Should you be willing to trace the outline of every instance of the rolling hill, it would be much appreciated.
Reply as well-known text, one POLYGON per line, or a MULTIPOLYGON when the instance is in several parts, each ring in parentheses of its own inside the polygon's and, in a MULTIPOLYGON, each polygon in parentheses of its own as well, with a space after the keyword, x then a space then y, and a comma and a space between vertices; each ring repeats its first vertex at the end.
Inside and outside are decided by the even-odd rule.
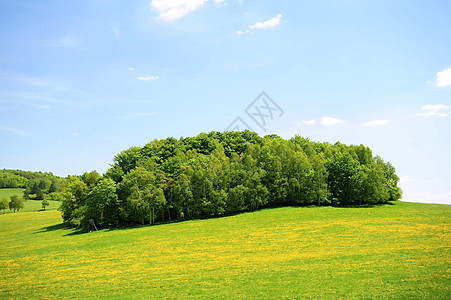
POLYGON ((451 206, 396 202, 392 205, 358 208, 310 207, 287 207, 263 210, 226 217, 114 230, 107 230, 84 234, 63 227, 59 211, 28 212, 0 215, 0 294, 2 299, 48 298, 96 298, 167 299, 212 298, 219 299, 242 298, 375 298, 404 299, 408 298, 439 299, 449 298, 451 282, 450 266, 451 260, 451 206))

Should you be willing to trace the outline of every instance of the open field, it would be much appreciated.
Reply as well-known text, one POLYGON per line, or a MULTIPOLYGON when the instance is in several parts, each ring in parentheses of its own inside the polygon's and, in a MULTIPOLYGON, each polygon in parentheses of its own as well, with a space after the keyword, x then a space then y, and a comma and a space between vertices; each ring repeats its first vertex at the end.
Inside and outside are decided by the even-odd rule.
MULTIPOLYGON (((24 202, 24 208, 19 211, 21 212, 36 212, 41 210, 42 208, 42 200, 29 200, 24 202)), ((9 200, 12 195, 18 195, 19 197, 23 197, 23 193, 24 189, 16 188, 7 188, 5 189, 0 189, 0 199, 2 198, 6 198, 9 200)), ((46 207, 46 210, 57 210, 61 204, 61 202, 49 200, 49 206, 46 207)), ((5 213, 11 213, 13 212, 7 209, 5 213)), ((4 213, 3 211, 0 211, 0 215, 4 213)))
POLYGON ((2 198, 6 198, 9 200, 12 195, 16 195, 20 197, 22 197, 25 189, 19 188, 1 188, 0 191, 0 199, 2 198))
POLYGON ((190 221, 146 227, 79 234, 60 225, 61 220, 59 211, 29 212, 0 215, 0 299, 51 298, 156 298, 160 299, 213 298, 217 299, 244 298, 335 298, 446 299, 451 297, 451 206, 397 202, 396 204, 370 208, 292 207, 270 209, 223 218, 190 221))

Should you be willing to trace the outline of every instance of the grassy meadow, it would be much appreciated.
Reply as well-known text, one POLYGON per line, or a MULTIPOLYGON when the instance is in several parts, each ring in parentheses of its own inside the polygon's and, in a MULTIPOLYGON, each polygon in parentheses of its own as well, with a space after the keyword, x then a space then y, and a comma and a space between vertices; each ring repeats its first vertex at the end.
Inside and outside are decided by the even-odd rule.
MULTIPOLYGON (((21 211, 19 212, 34 212, 42 210, 42 200, 28 200, 24 202, 24 208, 19 210, 21 211)), ((0 189, 0 199, 5 198, 9 200, 12 195, 16 195, 22 198, 23 196, 24 189, 18 188, 3 188, 5 189, 0 189)), ((61 202, 49 200, 49 206, 46 207, 46 210, 57 210, 61 204, 61 202)), ((6 211, 0 211, 0 214, 7 213, 11 213, 13 212, 8 209, 4 210, 6 211)))
POLYGON ((327 298, 404 299, 451 299, 451 206, 396 202, 396 204, 369 208, 293 207, 269 209, 227 217, 117 230, 110 230, 81 234, 72 229, 63 228, 59 211, 29 212, 0 215, 0 299, 118 298, 133 299, 228 299, 232 298, 281 299, 327 298))

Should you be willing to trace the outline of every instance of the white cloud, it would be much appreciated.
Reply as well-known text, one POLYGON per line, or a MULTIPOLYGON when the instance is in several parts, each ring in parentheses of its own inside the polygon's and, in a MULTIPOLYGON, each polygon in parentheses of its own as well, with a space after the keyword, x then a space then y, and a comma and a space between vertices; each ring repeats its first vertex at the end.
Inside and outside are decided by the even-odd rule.
POLYGON ((445 110, 449 108, 449 106, 441 104, 437 104, 435 105, 426 105, 422 107, 422 110, 423 112, 415 114, 418 116, 427 117, 439 116, 437 117, 444 117, 448 116, 448 114, 441 111, 444 110, 445 110))
POLYGON ((136 77, 137 80, 147 81, 151 81, 159 79, 159 76, 145 76, 143 77, 136 77))
POLYGON ((0 125, 0 131, 4 131, 16 134, 17 135, 24 136, 28 136, 30 135, 26 132, 19 129, 6 126, 4 126, 0 125))
POLYGON ((256 24, 250 25, 247 27, 250 28, 244 31, 239 30, 235 33, 238 35, 251 32, 252 29, 258 30, 259 29, 271 28, 276 26, 279 25, 281 20, 282 16, 283 15, 279 14, 277 16, 270 19, 266 21, 262 22, 257 22, 256 24))
POLYGON ((381 119, 383 120, 374 120, 366 123, 363 125, 369 127, 378 126, 387 125, 389 122, 389 120, 385 119, 381 119))
POLYGON ((437 87, 441 87, 450 86, 451 84, 451 68, 449 68, 437 73, 437 87))
POLYGON ((316 124, 316 120, 304 120, 303 119, 302 124, 307 125, 312 125, 316 124))
POLYGON ((129 71, 133 71, 135 69, 133 67, 129 67, 129 71))
MULTIPOLYGON (((151 0, 150 6, 155 9, 159 12, 159 19, 166 21, 174 20, 183 17, 183 16, 196 10, 203 6, 203 5, 210 0, 151 0)), ((225 0, 212 0, 217 4, 221 4, 225 0)))
POLYGON ((238 35, 241 35, 247 33, 251 32, 249 31, 251 30, 247 30, 243 31, 239 30, 235 33, 238 35))
POLYGON ((263 22, 259 22, 253 25, 250 25, 249 28, 252 29, 261 29, 274 27, 280 24, 281 19, 282 15, 280 14, 276 15, 278 16, 272 18, 268 20, 263 22))
POLYGON ((326 116, 321 118, 320 124, 327 126, 338 125, 345 123, 345 122, 346 121, 331 117, 329 117, 326 116))

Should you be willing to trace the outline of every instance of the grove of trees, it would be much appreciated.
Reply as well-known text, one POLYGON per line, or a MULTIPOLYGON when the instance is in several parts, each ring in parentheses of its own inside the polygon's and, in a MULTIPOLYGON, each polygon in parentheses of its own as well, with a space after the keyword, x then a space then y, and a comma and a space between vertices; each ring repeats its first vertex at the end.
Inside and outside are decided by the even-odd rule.
POLYGON ((51 173, 33 172, 29 171, 13 170, 4 169, 0 171, 0 188, 24 188, 25 190, 23 196, 24 200, 34 199, 37 200, 43 200, 49 198, 52 200, 62 200, 59 193, 61 190, 65 179, 54 175, 51 173))
POLYGON ((64 222, 69 225, 83 227, 92 219, 102 228, 138 224, 153 224, 158 221, 216 216, 254 210, 265 207, 293 205, 320 205, 339 206, 383 204, 400 199, 402 193, 397 185, 399 179, 393 166, 378 156, 374 156, 368 147, 351 145, 312 142, 299 136, 286 140, 276 135, 261 137, 250 131, 238 132, 221 132, 202 133, 197 136, 177 139, 171 138, 152 141, 142 147, 132 147, 117 154, 109 170, 102 176, 94 171, 79 177, 69 176, 61 193, 62 201, 61 209, 64 222))

